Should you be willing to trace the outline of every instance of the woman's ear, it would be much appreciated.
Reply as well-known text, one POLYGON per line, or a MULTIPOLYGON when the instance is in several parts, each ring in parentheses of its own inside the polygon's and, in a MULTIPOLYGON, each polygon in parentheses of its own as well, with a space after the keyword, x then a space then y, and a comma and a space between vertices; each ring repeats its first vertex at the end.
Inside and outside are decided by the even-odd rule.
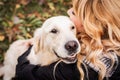
POLYGON ((41 50, 42 50, 43 45, 42 38, 42 30, 43 29, 39 28, 35 31, 34 36, 34 38, 33 47, 36 54, 41 50))

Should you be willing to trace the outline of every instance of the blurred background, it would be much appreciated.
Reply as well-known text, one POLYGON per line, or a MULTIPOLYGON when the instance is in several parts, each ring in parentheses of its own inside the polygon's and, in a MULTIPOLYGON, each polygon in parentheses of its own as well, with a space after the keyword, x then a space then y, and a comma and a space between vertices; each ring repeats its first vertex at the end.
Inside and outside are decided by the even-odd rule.
POLYGON ((63 15, 67 15, 67 11, 71 6, 71 0, 0 0, 0 63, 1 65, 4 59, 3 56, 6 51, 11 43, 16 40, 19 39, 28 39, 32 37, 33 35, 34 30, 42 25, 43 22, 48 18, 52 16, 63 15))

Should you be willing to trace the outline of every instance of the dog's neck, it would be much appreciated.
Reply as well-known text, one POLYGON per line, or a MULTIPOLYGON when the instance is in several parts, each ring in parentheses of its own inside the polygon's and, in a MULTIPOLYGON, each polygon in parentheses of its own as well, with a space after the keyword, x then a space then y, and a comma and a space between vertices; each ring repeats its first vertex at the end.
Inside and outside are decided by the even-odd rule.
POLYGON ((33 48, 32 48, 30 53, 27 58, 30 62, 31 64, 44 66, 47 65, 48 65, 58 60, 58 58, 52 51, 51 53, 47 51, 40 51, 37 53, 36 54, 33 48))

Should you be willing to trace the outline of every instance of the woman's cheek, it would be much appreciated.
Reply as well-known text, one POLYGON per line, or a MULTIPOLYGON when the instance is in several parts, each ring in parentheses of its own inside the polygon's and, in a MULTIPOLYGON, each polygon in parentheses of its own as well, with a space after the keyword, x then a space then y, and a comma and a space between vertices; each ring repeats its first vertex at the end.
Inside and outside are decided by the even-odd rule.
POLYGON ((78 32, 83 32, 84 30, 84 28, 79 19, 75 18, 72 19, 72 20, 76 27, 78 32))
POLYGON ((78 32, 84 32, 85 31, 83 26, 81 25, 77 26, 76 25, 77 31, 78 32))

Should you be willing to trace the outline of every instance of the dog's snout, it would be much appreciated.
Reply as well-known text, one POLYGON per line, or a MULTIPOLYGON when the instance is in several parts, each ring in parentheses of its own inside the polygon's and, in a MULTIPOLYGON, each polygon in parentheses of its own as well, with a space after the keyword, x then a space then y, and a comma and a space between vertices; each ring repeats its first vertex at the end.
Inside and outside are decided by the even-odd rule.
POLYGON ((78 47, 78 43, 75 41, 68 41, 65 45, 65 49, 70 52, 75 52, 76 51, 78 47))

